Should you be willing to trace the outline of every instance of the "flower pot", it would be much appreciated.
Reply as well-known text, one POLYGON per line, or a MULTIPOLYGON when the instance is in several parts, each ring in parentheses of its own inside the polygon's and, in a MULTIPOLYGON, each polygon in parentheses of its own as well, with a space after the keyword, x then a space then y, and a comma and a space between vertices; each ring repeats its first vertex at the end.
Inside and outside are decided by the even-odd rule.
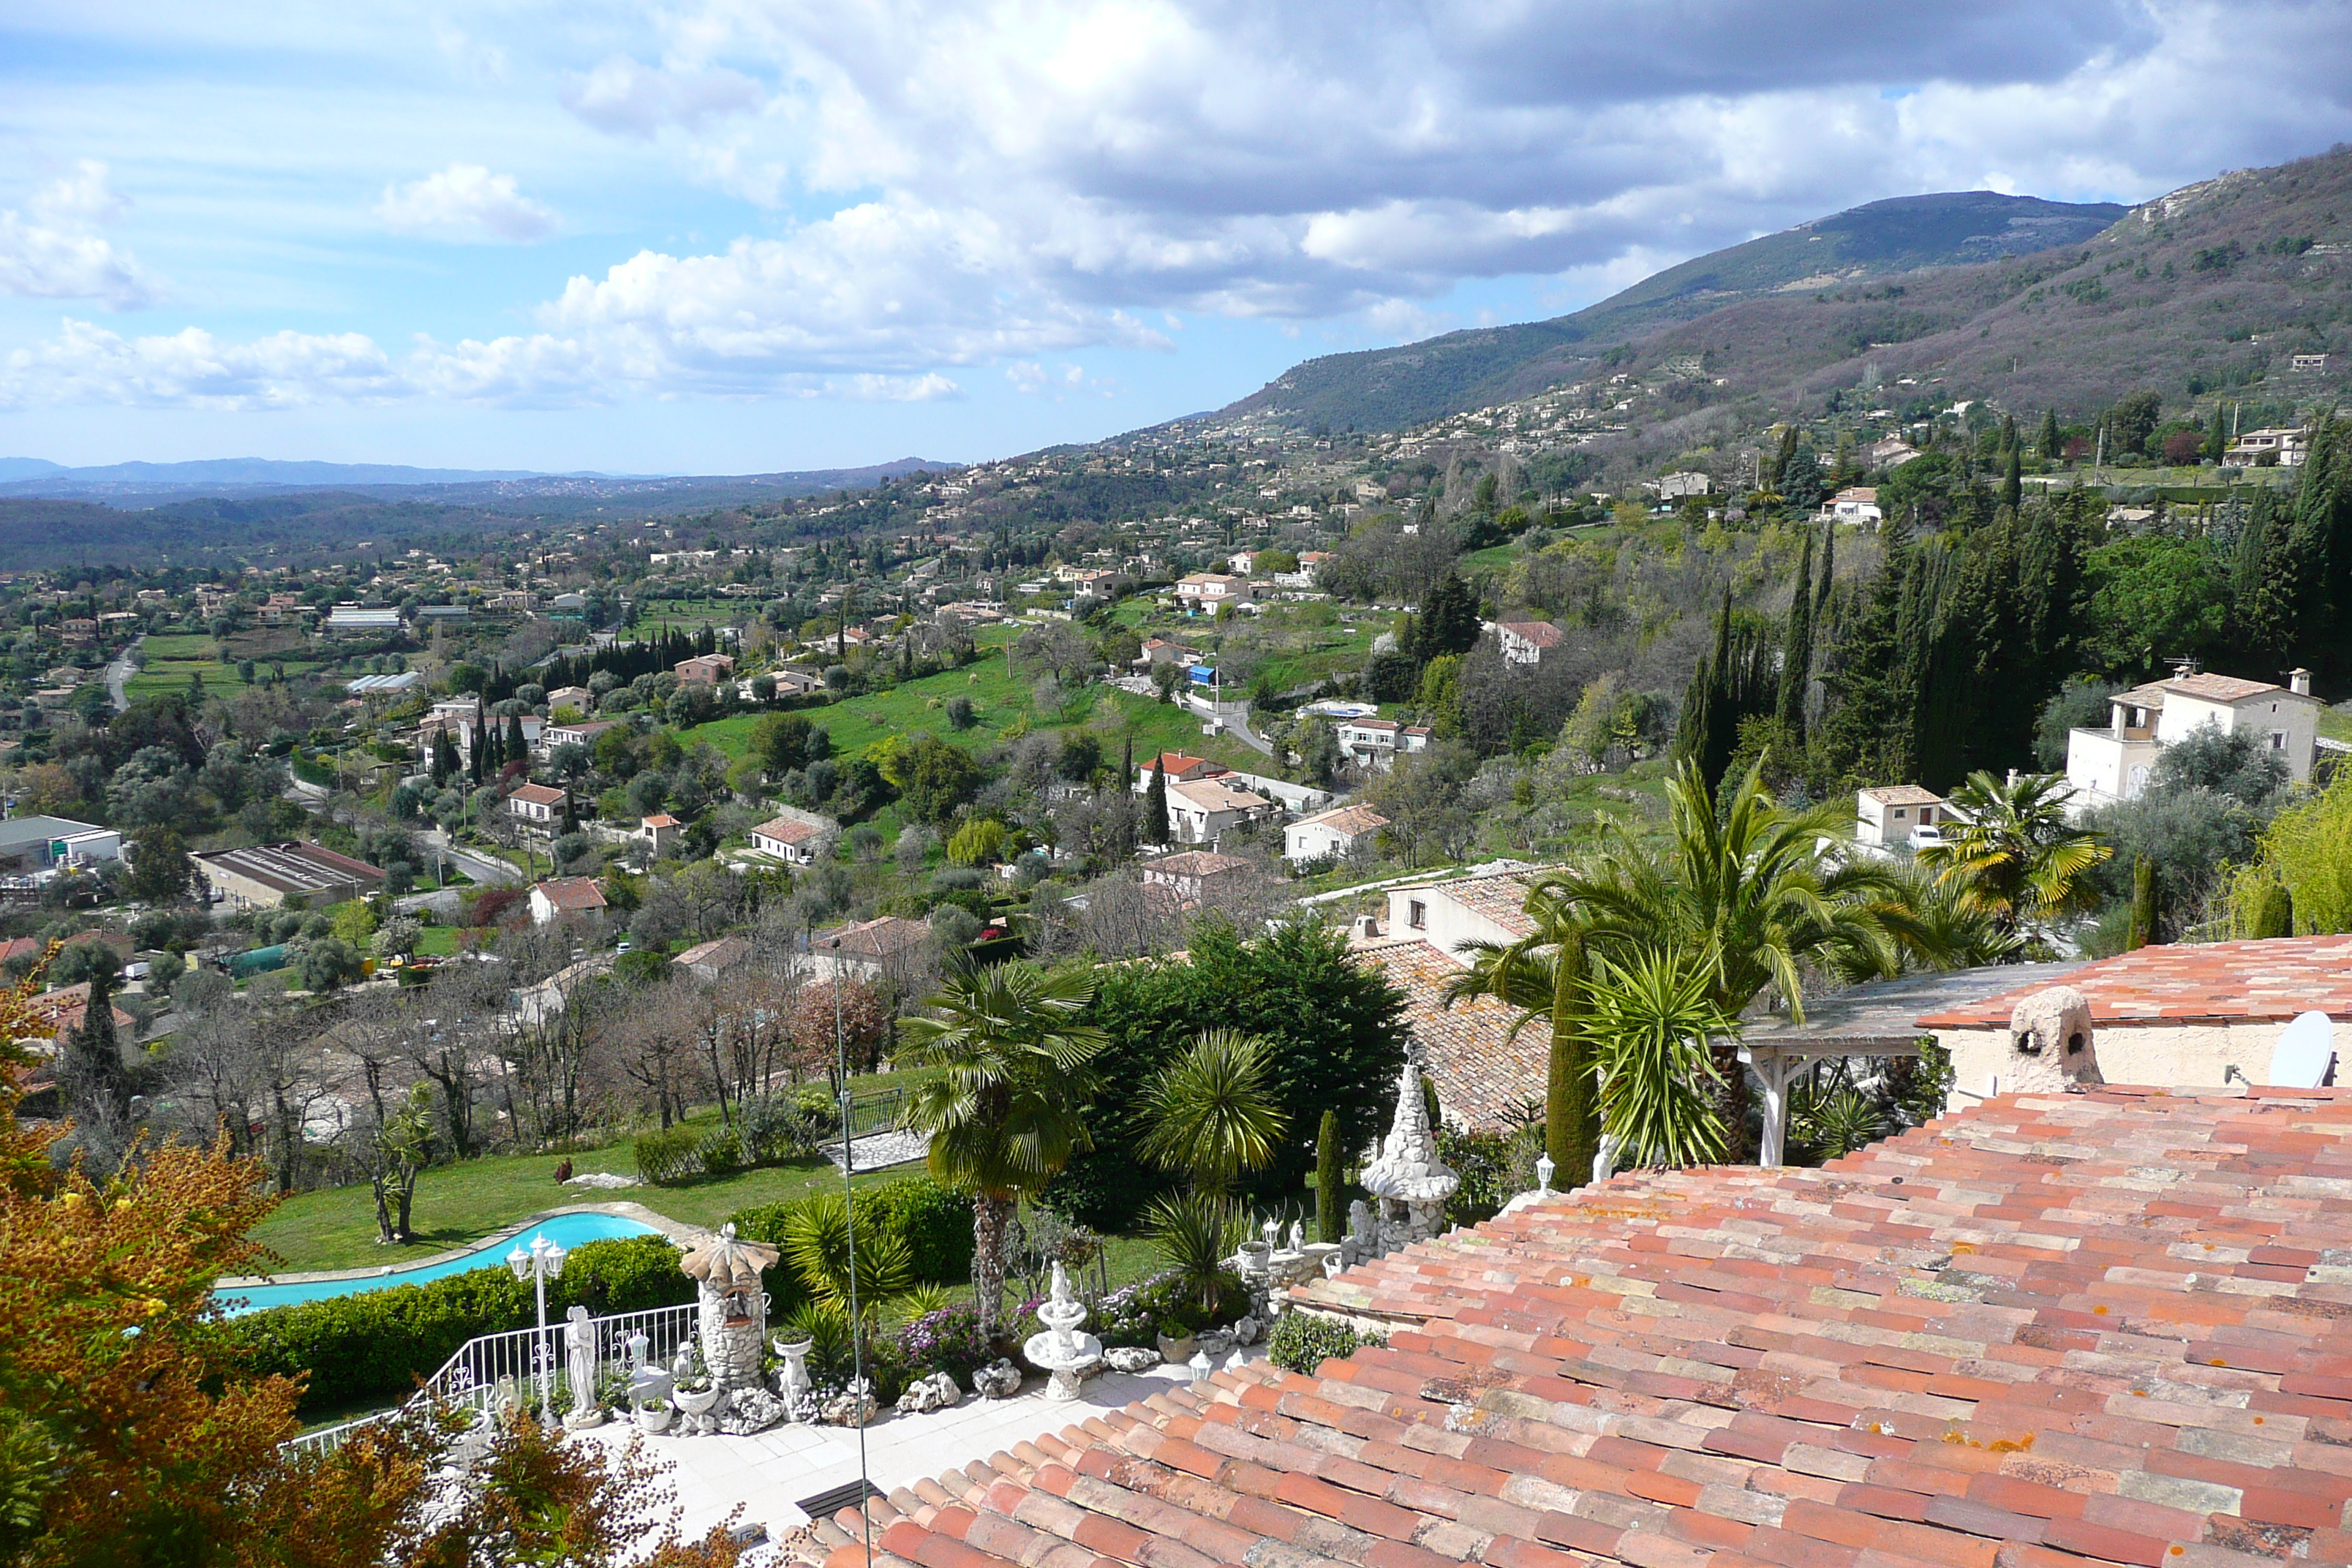
POLYGON ((636 1415, 637 1424, 644 1432, 658 1435, 666 1432, 671 1424, 675 1413, 667 1404, 646 1404, 639 1406, 636 1415))
POLYGON ((1163 1332, 1157 1335, 1158 1349, 1164 1362, 1171 1363, 1181 1363, 1189 1361, 1194 1353, 1196 1346, 1195 1337, 1188 1333, 1179 1337, 1172 1337, 1163 1332))

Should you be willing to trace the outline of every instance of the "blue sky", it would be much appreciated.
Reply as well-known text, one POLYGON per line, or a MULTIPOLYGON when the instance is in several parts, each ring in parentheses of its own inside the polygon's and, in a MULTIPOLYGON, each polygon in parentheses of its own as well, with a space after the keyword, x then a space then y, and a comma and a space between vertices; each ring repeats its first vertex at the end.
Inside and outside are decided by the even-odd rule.
POLYGON ((623 471, 732 472, 848 465, 912 455, 969 460, 1101 436, 1232 401, 1306 355, 1572 310, 1683 257, 1888 195, 1985 187, 2069 199, 2140 200, 2230 167, 2273 163, 2352 138, 2352 16, 2340 4, 1988 3, 1956 8, 1723 0, 1315 5, 1078 0, 948 5, 923 0, 675 0, 669 5, 320 5, 0 0, 0 454, 83 463, 232 456, 623 471))

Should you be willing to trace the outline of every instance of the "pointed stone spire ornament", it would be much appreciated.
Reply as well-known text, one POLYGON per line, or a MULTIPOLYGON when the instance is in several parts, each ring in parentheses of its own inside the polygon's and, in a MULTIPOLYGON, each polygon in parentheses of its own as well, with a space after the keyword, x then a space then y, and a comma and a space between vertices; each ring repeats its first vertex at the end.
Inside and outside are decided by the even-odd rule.
POLYGON ((1459 1188, 1460 1179, 1440 1158, 1427 1114, 1420 1072, 1409 1057, 1400 1075, 1397 1100, 1391 1131, 1382 1142, 1380 1157, 1363 1173, 1362 1184, 1380 1203, 1379 1239, 1383 1253, 1438 1234, 1443 1228, 1444 1204, 1459 1188))

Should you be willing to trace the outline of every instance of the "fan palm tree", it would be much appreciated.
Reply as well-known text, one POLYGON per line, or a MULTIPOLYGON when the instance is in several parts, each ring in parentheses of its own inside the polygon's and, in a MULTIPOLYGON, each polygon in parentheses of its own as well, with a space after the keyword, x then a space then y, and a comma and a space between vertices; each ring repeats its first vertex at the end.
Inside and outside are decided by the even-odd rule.
POLYGON ((1267 1079, 1269 1051, 1265 1040, 1230 1029, 1215 1029, 1199 1036, 1182 1055, 1161 1069, 1147 1092, 1147 1126, 1139 1151, 1154 1163, 1188 1173, 1196 1193, 1222 1198, 1238 1178, 1270 1163, 1287 1120, 1271 1095, 1267 1079))
POLYGON ((2063 776, 2053 774, 2018 775, 2005 782, 1979 770, 1950 794, 1953 820, 1944 828, 1942 842, 1920 847, 1915 858, 1942 883, 1957 887, 1966 908, 1988 916, 2001 934, 2017 938, 2082 904, 2090 891, 2086 873, 2113 852, 2091 832, 2070 826, 2063 810, 2072 791, 2063 776))
POLYGON ((981 1333, 992 1341, 998 1331, 1007 1226, 1019 1201, 1041 1189, 1073 1156, 1093 1146, 1079 1112, 1090 1088, 1087 1065, 1107 1043, 1102 1032, 1076 1021, 1093 1000, 1094 984, 1080 971, 1048 973, 1028 963, 956 973, 927 1004, 934 1016, 908 1019, 901 1026, 906 1066, 945 1069, 908 1092, 902 1124, 930 1134, 929 1169, 945 1186, 973 1194, 975 1248, 973 1274, 981 1333))
MULTIPOLYGON (((1668 783, 1669 833, 1662 849, 1615 826, 1601 851, 1537 880, 1525 905, 1535 931, 1511 945, 1471 944, 1472 968, 1453 988, 1454 995, 1490 994, 1522 1009, 1522 1024, 1548 1012, 1554 1043, 1547 1136, 1554 1162, 1570 1173, 1588 1170, 1607 1111, 1595 1115, 1587 1085, 1605 1064, 1595 1059, 1593 1038, 1580 1022, 1601 960, 1622 981, 1645 956, 1664 952, 1684 954, 1707 980, 1707 1000, 1723 1016, 1735 1019, 1769 984, 1777 987, 1801 1021, 1803 970, 1816 964, 1857 976, 1895 973, 1907 952, 1936 961, 1936 930, 1908 915, 1910 888, 1890 866, 1836 853, 1848 824, 1835 804, 1794 813, 1780 807, 1761 782, 1766 760, 1761 758, 1721 800, 1695 764, 1685 762, 1668 783)), ((1748 1087, 1727 1031, 1717 1039, 1714 1084, 1725 1101, 1721 1118, 1729 1131, 1745 1128, 1748 1087)))

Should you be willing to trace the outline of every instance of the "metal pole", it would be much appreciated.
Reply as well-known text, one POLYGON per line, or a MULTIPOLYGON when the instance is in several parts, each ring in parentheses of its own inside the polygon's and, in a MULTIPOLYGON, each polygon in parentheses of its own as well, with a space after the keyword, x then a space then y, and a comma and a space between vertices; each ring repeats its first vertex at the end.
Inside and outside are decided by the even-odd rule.
MULTIPOLYGON (((835 1017, 837 1084, 842 1132, 845 1231, 853 1350, 853 1375, 858 1396, 864 1397, 866 1379, 863 1358, 863 1329, 856 1264, 853 1176, 852 1100, 845 1051, 841 964, 839 957, 840 939, 836 936, 828 942, 834 957, 833 990, 835 1017)), ((866 1562, 870 1568, 873 1561, 866 1425, 862 1406, 859 1410, 858 1436, 861 1491, 859 1510, 866 1562)))
POLYGON ((551 1428, 555 1419, 552 1398, 553 1380, 551 1347, 548 1342, 545 1294, 546 1258, 535 1247, 532 1259, 537 1305, 542 1425, 551 1428))

